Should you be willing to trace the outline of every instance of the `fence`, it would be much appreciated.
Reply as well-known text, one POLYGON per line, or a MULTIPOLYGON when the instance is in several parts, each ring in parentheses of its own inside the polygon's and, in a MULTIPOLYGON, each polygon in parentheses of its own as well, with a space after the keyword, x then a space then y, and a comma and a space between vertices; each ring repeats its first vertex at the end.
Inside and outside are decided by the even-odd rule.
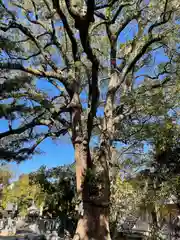
POLYGON ((26 223, 27 223, 29 229, 33 232, 37 234, 46 236, 47 239, 52 239, 50 238, 56 239, 60 237, 65 238, 70 238, 70 234, 71 235, 74 233, 76 225, 76 222, 72 219, 71 219, 66 216, 62 216, 64 217, 59 217, 52 219, 42 218, 38 217, 36 218, 30 218, 26 219, 26 223))

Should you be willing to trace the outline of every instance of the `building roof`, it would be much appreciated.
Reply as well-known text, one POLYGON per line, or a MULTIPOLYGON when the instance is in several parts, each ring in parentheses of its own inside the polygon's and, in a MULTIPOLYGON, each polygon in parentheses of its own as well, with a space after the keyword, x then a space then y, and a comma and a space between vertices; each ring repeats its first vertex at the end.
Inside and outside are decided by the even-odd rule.
POLYGON ((14 209, 14 205, 16 204, 12 203, 8 203, 5 209, 7 211, 13 211, 14 209))

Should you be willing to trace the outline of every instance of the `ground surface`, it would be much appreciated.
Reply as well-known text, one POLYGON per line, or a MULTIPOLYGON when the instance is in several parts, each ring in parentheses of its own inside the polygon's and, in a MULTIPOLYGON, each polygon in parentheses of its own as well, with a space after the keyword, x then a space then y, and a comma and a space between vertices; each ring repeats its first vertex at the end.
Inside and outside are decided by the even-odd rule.
POLYGON ((0 236, 0 240, 13 240, 17 239, 19 240, 23 239, 21 240, 27 239, 28 236, 28 239, 38 239, 39 235, 36 234, 29 231, 25 229, 24 230, 22 229, 18 231, 17 232, 15 236, 0 236))

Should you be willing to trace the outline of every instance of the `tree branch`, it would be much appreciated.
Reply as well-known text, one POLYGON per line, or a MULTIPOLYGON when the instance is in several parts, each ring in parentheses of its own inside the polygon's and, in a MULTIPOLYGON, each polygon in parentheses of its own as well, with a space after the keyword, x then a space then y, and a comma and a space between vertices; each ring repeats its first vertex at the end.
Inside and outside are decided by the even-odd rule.
POLYGON ((33 35, 31 31, 26 27, 21 24, 16 22, 17 21, 11 21, 8 26, 4 27, 0 27, 0 31, 1 30, 5 32, 6 32, 10 29, 12 28, 16 28, 18 29, 25 35, 31 39, 39 50, 42 55, 46 61, 52 68, 56 73, 58 70, 57 66, 54 63, 48 56, 44 51, 44 50, 41 45, 38 39, 34 36, 33 35))
POLYGON ((14 20, 15 22, 16 18, 13 12, 7 9, 6 7, 2 2, 1 0, 0 3, 0 4, 9 15, 11 16, 12 20, 14 20))
POLYGON ((29 129, 34 127, 38 125, 45 125, 43 124, 39 121, 39 119, 42 115, 43 117, 44 112, 42 113, 32 121, 29 123, 28 123, 25 125, 16 129, 14 129, 1 133, 0 134, 0 139, 1 139, 10 135, 16 134, 20 134, 29 129))
POLYGON ((131 6, 135 4, 135 2, 131 3, 132 4, 128 3, 120 5, 119 6, 119 7, 113 17, 111 21, 110 20, 110 24, 114 24, 117 18, 123 9, 124 7, 131 6))
POLYGON ((61 9, 60 7, 59 0, 52 0, 54 9, 56 9, 57 12, 63 23, 65 29, 71 42, 73 55, 74 61, 78 61, 79 59, 78 50, 78 46, 72 30, 69 25, 69 24, 65 15, 61 9))
POLYGON ((0 158, 6 160, 6 161, 10 161, 14 160, 18 162, 20 162, 27 159, 28 157, 34 153, 36 149, 43 141, 49 137, 59 137, 61 135, 65 135, 67 133, 67 129, 64 128, 54 133, 49 132, 45 134, 38 139, 36 141, 30 148, 23 148, 17 151, 10 151, 3 148, 0 148, 0 158))
POLYGON ((14 57, 13 59, 13 57, 11 54, 11 58, 12 62, 14 60, 16 61, 20 60, 24 61, 22 60, 26 61, 30 60, 30 59, 39 55, 40 55, 41 52, 39 51, 35 53, 26 57, 16 57, 18 58, 14 57))
POLYGON ((71 10, 70 1, 66 1, 66 4, 69 12, 72 17, 74 18, 75 22, 75 27, 79 30, 81 43, 84 51, 86 54, 88 59, 91 61, 92 65, 92 73, 91 80, 89 83, 89 90, 88 109, 89 109, 88 116, 87 126, 89 127, 87 128, 88 134, 88 140, 89 142, 91 137, 93 126, 93 121, 96 114, 97 107, 98 105, 99 95, 98 80, 99 62, 96 56, 93 52, 90 43, 89 29, 90 23, 94 21, 94 12, 95 4, 94 0, 88 0, 87 3, 87 11, 86 16, 82 16, 77 13, 72 12, 71 10))
MULTIPOLYGON (((57 71, 59 72, 50 71, 46 71, 30 68, 32 67, 25 67, 19 62, 23 62, 22 61, 16 62, 16 59, 14 63, 13 64, 13 59, 11 62, 0 62, 0 69, 17 70, 18 70, 31 74, 35 76, 41 77, 52 78, 58 79, 60 81, 68 88, 70 87, 70 85, 67 79, 63 77, 63 71, 59 70, 57 71)), ((4 59, 2 60, 4 61, 4 59)))
POLYGON ((28 149, 27 150, 28 155, 33 153, 38 146, 40 144, 46 139, 50 137, 59 137, 60 135, 64 135, 69 131, 65 128, 61 129, 60 131, 56 132, 49 132, 40 137, 32 147, 28 149))
POLYGON ((162 13, 160 17, 160 21, 157 21, 149 27, 148 32, 149 35, 152 36, 152 33, 153 29, 157 27, 165 24, 170 20, 172 13, 172 11, 167 11, 168 0, 166 0, 163 13, 162 13), (168 17, 167 15, 168 13, 168 17))
POLYGON ((99 10, 102 9, 107 8, 114 5, 117 1, 118 3, 118 0, 113 0, 107 4, 103 4, 98 6, 95 6, 95 10, 99 10))
POLYGON ((151 89, 155 89, 163 86, 168 83, 168 82, 172 80, 170 77, 166 77, 163 81, 161 81, 158 83, 154 84, 150 87, 151 89))
POLYGON ((138 18, 140 16, 141 12, 142 11, 139 11, 134 13, 133 12, 132 16, 130 16, 124 19, 124 20, 119 26, 118 31, 117 29, 115 36, 116 34, 116 40, 118 38, 120 34, 131 21, 138 18))
MULTIPOLYGON (((0 107, 0 118, 5 117, 15 112, 31 112, 33 109, 30 107, 26 106, 23 104, 13 105, 12 103, 11 105, 1 104, 0 107)), ((38 106, 37 105, 36 109, 37 111, 39 107, 39 111, 41 108, 38 106)))
POLYGON ((129 72, 130 72, 137 62, 146 52, 149 47, 154 43, 162 40, 162 36, 159 36, 152 38, 149 35, 149 38, 141 48, 140 51, 138 47, 137 46, 135 52, 138 48, 138 50, 134 57, 132 53, 131 55, 132 56, 130 59, 129 63, 127 63, 127 65, 123 70, 121 81, 121 84, 125 79, 125 78, 129 72))
POLYGON ((172 60, 172 56, 170 60, 170 61, 167 62, 163 68, 165 68, 155 76, 153 77, 149 75, 145 74, 144 74, 137 76, 136 77, 137 80, 139 77, 145 77, 153 80, 158 79, 161 75, 168 74, 172 74, 175 72, 171 72, 167 70, 167 67, 170 63, 171 65, 172 60))

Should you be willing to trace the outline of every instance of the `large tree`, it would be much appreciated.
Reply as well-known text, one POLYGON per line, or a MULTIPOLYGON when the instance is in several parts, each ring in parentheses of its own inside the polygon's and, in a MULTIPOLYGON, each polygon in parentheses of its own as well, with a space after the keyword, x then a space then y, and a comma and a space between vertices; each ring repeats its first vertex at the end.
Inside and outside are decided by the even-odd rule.
POLYGON ((1 119, 8 122, 0 134, 1 144, 1 158, 20 161, 32 155, 43 140, 50 138, 58 138, 62 135, 68 134, 74 147, 76 164, 76 185, 81 205, 80 217, 74 239, 110 239, 109 222, 110 183, 111 177, 109 173, 114 159, 113 154, 117 142, 134 145, 145 140, 145 135, 137 135, 142 129, 146 122, 155 121, 165 110, 160 107, 163 101, 168 101, 168 90, 170 86, 176 85, 176 64, 173 53, 177 51, 179 3, 175 0, 171 1, 166 0, 160 1, 153 0, 147 1, 140 0, 130 1, 109 0, 105 1, 83 0, 50 1, 42 0, 11 0, 5 1, 0 2, 1 10, 4 14, 0 22, 0 34, 4 42, 13 41, 13 47, 20 46, 21 51, 10 52, 1 47, 1 77, 4 81, 1 87, 1 119), (146 111, 146 105, 153 104, 151 111, 146 111), (51 87, 52 91, 48 93, 45 84, 51 87), (92 145, 93 139, 97 142, 96 146, 92 145), (153 110, 158 109, 158 114, 153 110))

